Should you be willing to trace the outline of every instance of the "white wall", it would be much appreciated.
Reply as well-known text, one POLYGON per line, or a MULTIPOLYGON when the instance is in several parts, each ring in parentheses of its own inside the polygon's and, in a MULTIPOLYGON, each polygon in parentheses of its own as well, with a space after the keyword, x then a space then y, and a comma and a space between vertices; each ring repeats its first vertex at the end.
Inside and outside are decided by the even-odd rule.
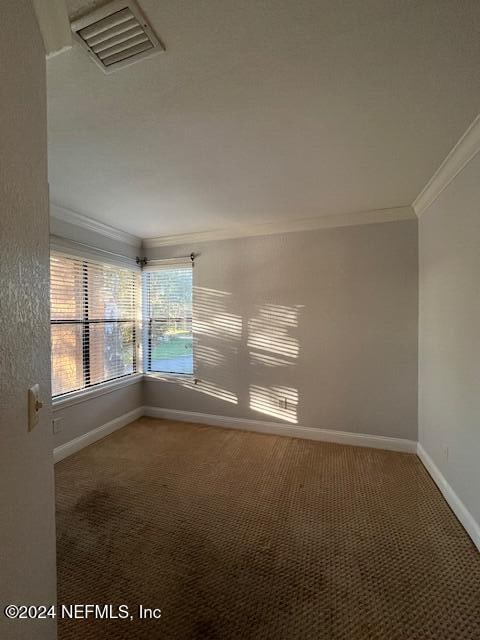
POLYGON ((194 315, 198 385, 153 381, 145 382, 144 404, 150 406, 361 433, 417 440, 417 353, 418 283, 417 222, 409 220, 196 244, 145 251, 149 257, 168 257, 196 253, 194 272, 194 315), (287 397, 287 409, 278 406, 281 397, 287 397))
POLYGON ((480 154, 478 154, 447 187, 438 198, 421 216, 419 225, 419 441, 474 519, 480 524, 480 154))
POLYGON ((46 640, 55 638, 55 624, 51 620, 29 621, 9 621, 3 614, 4 604, 53 604, 56 600, 54 504, 50 393, 49 274, 49 225, 47 168, 45 60, 42 40, 30 0, 3 0, 0 4, 0 23, 2 27, 0 54, 1 117, 0 122, 0 252, 0 363, 1 369, 0 412, 0 637, 6 640, 46 640), (40 422, 30 434, 27 428, 27 388, 39 382, 44 406, 40 413, 40 422))

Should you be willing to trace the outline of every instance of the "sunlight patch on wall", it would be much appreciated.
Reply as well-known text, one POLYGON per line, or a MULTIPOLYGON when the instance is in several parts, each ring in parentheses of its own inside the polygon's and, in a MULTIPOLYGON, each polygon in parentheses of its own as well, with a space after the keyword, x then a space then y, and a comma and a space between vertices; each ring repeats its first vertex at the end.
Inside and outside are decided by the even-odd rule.
POLYGON ((271 417, 279 419, 290 423, 297 424, 298 391, 294 388, 281 386, 265 387, 257 385, 250 385, 249 396, 250 394, 250 409, 271 417))
POLYGON ((256 317, 251 318, 248 323, 248 347, 252 349, 258 349, 280 355, 286 357, 297 358, 299 353, 299 344, 297 338, 289 335, 289 331, 298 326, 298 309, 294 307, 289 307, 280 305, 266 304, 260 307, 256 317))
POLYGON ((176 380, 177 383, 186 388, 188 388, 196 392, 201 393, 232 404, 238 404, 238 400, 237 395, 209 380, 197 380, 196 385, 194 379, 179 380, 181 381, 176 380))
POLYGON ((291 366, 294 364, 294 360, 290 361, 277 356, 269 355, 263 353, 257 352, 250 352, 250 364, 255 365, 270 367, 284 367, 291 366))
POLYGON ((213 347, 202 345, 195 345, 195 359, 197 363, 201 363, 208 366, 215 367, 221 366, 225 364, 226 360, 225 356, 222 352, 217 349, 213 347))
POLYGON ((261 306, 261 311, 265 315, 275 320, 280 324, 287 326, 296 327, 298 326, 298 306, 291 307, 290 306, 267 303, 261 306))
POLYGON ((194 287, 194 308, 193 329, 194 333, 214 337, 217 339, 230 340, 240 340, 242 333, 242 317, 228 312, 227 307, 231 294, 223 291, 202 287, 194 287))

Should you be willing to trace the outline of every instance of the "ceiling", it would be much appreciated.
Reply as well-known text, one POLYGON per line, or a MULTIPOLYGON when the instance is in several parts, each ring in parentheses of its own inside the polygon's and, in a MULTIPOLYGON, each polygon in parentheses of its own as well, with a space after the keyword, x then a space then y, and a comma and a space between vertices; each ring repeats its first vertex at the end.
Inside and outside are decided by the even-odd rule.
MULTIPOLYGON (((144 238, 231 228, 240 225, 278 222, 409 205, 477 114, 480 101, 480 3, 476 0, 261 0, 140 0, 140 4, 168 51, 106 76, 78 46, 48 61, 49 175, 52 202, 144 238)), ((70 16, 95 3, 91 0, 68 0, 70 16)))

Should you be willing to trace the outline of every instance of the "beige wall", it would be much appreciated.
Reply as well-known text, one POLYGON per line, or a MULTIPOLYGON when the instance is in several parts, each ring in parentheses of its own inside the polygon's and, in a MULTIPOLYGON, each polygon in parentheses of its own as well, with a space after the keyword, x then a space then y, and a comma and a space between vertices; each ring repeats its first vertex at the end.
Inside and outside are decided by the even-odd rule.
POLYGON ((471 161, 421 217, 419 224, 420 267, 419 342, 419 441, 476 521, 480 523, 480 251, 480 153, 471 161))
POLYGON ((1 515, 0 540, 0 637, 10 640, 46 640, 55 638, 55 624, 51 621, 10 621, 2 614, 5 603, 48 604, 56 601, 53 467, 50 397, 49 301, 49 227, 47 169, 45 60, 42 41, 30 0, 3 0, 0 5, 0 22, 2 26, 0 53, 1 116, 0 123, 0 237, 1 259, 0 341, 1 382, 0 405, 0 505, 1 515), (40 422, 30 434, 27 429, 27 388, 39 382, 44 407, 40 413, 40 422))
POLYGON ((54 446, 56 447, 66 443, 142 406, 142 381, 138 382, 92 398, 84 399, 68 407, 54 407, 54 418, 61 418, 62 431, 54 435, 54 446))
POLYGON ((171 382, 147 381, 144 386, 144 405, 285 423, 417 440, 417 315, 418 287, 417 220, 406 221, 338 228, 147 250, 149 257, 171 257, 195 252, 198 256, 194 270, 194 303, 197 375, 202 380, 197 386, 171 382), (287 409, 278 405, 285 397, 287 409))

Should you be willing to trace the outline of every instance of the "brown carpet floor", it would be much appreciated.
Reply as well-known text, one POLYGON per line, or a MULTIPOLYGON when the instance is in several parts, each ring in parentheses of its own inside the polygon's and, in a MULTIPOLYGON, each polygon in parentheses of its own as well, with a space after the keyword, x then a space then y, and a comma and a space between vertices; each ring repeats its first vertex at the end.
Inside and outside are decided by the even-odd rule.
POLYGON ((59 603, 127 604, 135 617, 138 604, 162 609, 161 620, 59 620, 59 640, 195 639, 434 640, 480 639, 480 556, 419 461, 414 455, 320 443, 144 418, 56 465, 59 603))

